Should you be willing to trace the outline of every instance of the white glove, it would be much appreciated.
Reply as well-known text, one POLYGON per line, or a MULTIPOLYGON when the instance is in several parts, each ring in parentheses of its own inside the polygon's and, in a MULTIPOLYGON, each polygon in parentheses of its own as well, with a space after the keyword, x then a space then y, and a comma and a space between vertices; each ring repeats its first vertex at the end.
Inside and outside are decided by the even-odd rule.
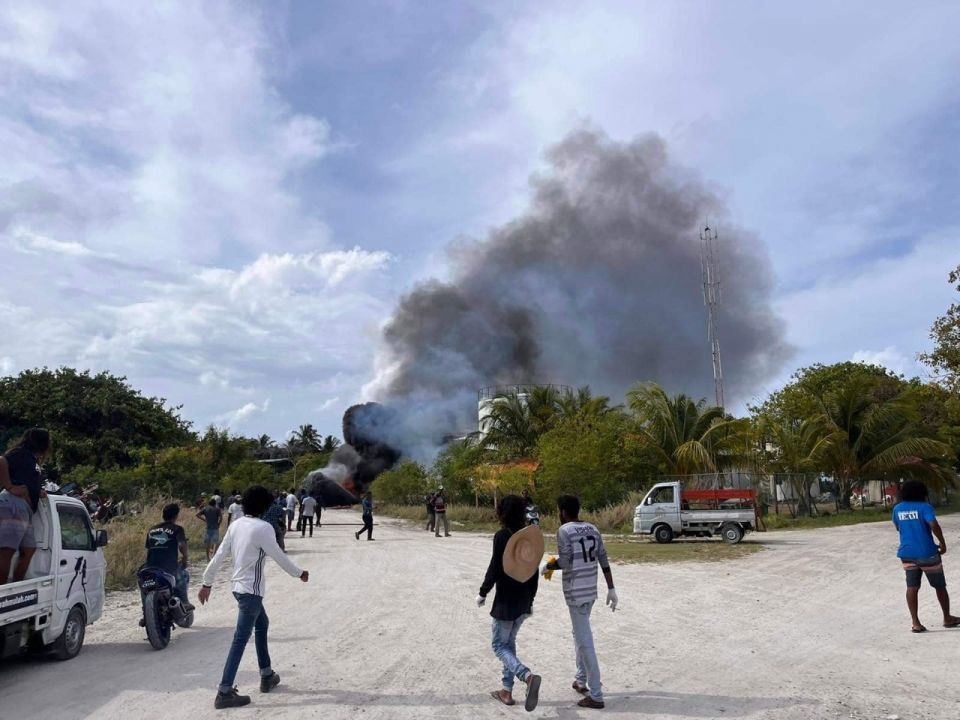
POLYGON ((478 595, 476 599, 476 603, 478 607, 482 607, 485 603, 486 598, 482 595, 478 595))
POLYGON ((609 588, 608 591, 606 601, 606 605, 610 607, 611 611, 615 611, 617 607, 618 603, 618 596, 615 588, 609 588))

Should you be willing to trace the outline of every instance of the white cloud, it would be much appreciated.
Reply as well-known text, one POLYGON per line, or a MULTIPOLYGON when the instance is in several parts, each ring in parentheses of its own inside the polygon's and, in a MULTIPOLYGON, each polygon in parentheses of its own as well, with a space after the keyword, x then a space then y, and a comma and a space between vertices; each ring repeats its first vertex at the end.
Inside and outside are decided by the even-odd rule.
POLYGON ((904 375, 915 374, 919 365, 915 359, 907 356, 894 346, 890 346, 878 351, 859 350, 855 352, 851 358, 852 361, 884 367, 895 373, 904 375))
POLYGON ((269 398, 259 406, 255 403, 249 402, 238 408, 227 412, 220 415, 215 418, 216 424, 229 429, 233 431, 237 431, 243 427, 249 419, 258 414, 265 413, 269 407, 269 398))

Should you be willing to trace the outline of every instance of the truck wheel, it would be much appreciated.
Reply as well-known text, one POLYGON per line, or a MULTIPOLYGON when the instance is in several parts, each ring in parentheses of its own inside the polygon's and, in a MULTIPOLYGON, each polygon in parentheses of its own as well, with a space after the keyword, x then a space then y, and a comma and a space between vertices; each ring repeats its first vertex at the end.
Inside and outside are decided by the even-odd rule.
POLYGON ((148 639, 152 647, 157 650, 162 650, 168 645, 170 638, 171 631, 169 625, 164 624, 159 605, 159 599, 156 592, 150 591, 146 596, 144 602, 144 616, 148 639))
POLYGON ((58 660, 68 660, 77 656, 81 650, 84 642, 86 621, 85 614, 80 606, 74 606, 69 613, 62 633, 53 643, 52 650, 54 657, 58 660))
POLYGON ((669 543, 673 540, 674 536, 673 530, 669 525, 661 524, 656 527, 653 532, 654 538, 657 542, 662 544, 669 543))
POLYGON ((732 545, 738 543, 742 540, 744 533, 742 528, 738 525, 734 523, 727 523, 723 525, 721 533, 725 542, 732 545))

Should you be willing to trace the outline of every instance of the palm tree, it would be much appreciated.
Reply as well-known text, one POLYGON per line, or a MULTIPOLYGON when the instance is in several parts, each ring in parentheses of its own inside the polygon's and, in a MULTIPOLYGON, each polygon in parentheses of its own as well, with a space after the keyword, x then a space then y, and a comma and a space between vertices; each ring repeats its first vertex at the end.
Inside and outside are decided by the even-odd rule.
POLYGON ((575 391, 567 391, 558 399, 558 414, 564 418, 571 418, 575 417, 595 419, 603 416, 613 411, 619 410, 619 407, 611 407, 609 397, 603 396, 594 396, 588 386, 582 386, 575 391))
POLYGON ((761 417, 758 429, 765 442, 765 469, 778 473, 787 474, 794 495, 798 500, 798 513, 810 512, 811 506, 809 495, 810 475, 821 471, 824 466, 824 457, 833 444, 834 438, 823 415, 806 419, 799 425, 766 417, 761 417))
POLYGON ((535 450, 539 433, 529 404, 526 398, 515 392, 510 392, 490 399, 485 422, 485 432, 483 443, 503 459, 530 457, 535 450))
POLYGON ((341 442, 339 439, 332 435, 328 435, 324 437, 321 449, 322 452, 328 452, 332 453, 334 451, 340 446, 341 442))
POLYGON ((749 460, 749 425, 746 421, 725 416, 723 409, 715 406, 708 406, 704 400, 696 402, 682 393, 671 397, 656 383, 641 383, 629 391, 627 397, 629 408, 639 422, 638 432, 642 444, 654 454, 661 472, 670 475, 679 475, 720 472, 725 469, 743 466, 749 460))
POLYGON ((312 424, 304 424, 292 433, 291 439, 292 443, 302 451, 309 452, 319 452, 321 448, 321 443, 320 436, 312 424))
POLYGON ((906 477, 925 480, 938 489, 954 481, 949 465, 950 447, 944 443, 922 435, 917 426, 916 410, 908 393, 904 392, 891 399, 877 399, 872 382, 864 378, 854 380, 820 401, 831 436, 831 444, 825 456, 826 463, 833 473, 838 485, 839 499, 843 507, 849 508, 851 490, 868 480, 899 480, 906 477))

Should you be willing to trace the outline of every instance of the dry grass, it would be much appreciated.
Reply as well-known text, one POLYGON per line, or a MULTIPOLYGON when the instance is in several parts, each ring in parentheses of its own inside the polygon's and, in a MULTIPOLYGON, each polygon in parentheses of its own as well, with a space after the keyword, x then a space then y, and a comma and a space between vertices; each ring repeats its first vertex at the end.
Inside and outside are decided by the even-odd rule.
MULTIPOLYGON (((158 498, 143 504, 139 511, 115 519, 105 526, 109 536, 109 542, 105 550, 107 569, 106 586, 108 590, 129 589, 136 587, 136 571, 144 563, 146 552, 144 547, 147 531, 162 520, 162 507, 171 500, 158 498)), ((177 522, 184 527, 188 537, 189 548, 188 552, 191 562, 205 559, 203 544, 204 524, 195 517, 195 510, 181 505, 181 512, 177 522)))

